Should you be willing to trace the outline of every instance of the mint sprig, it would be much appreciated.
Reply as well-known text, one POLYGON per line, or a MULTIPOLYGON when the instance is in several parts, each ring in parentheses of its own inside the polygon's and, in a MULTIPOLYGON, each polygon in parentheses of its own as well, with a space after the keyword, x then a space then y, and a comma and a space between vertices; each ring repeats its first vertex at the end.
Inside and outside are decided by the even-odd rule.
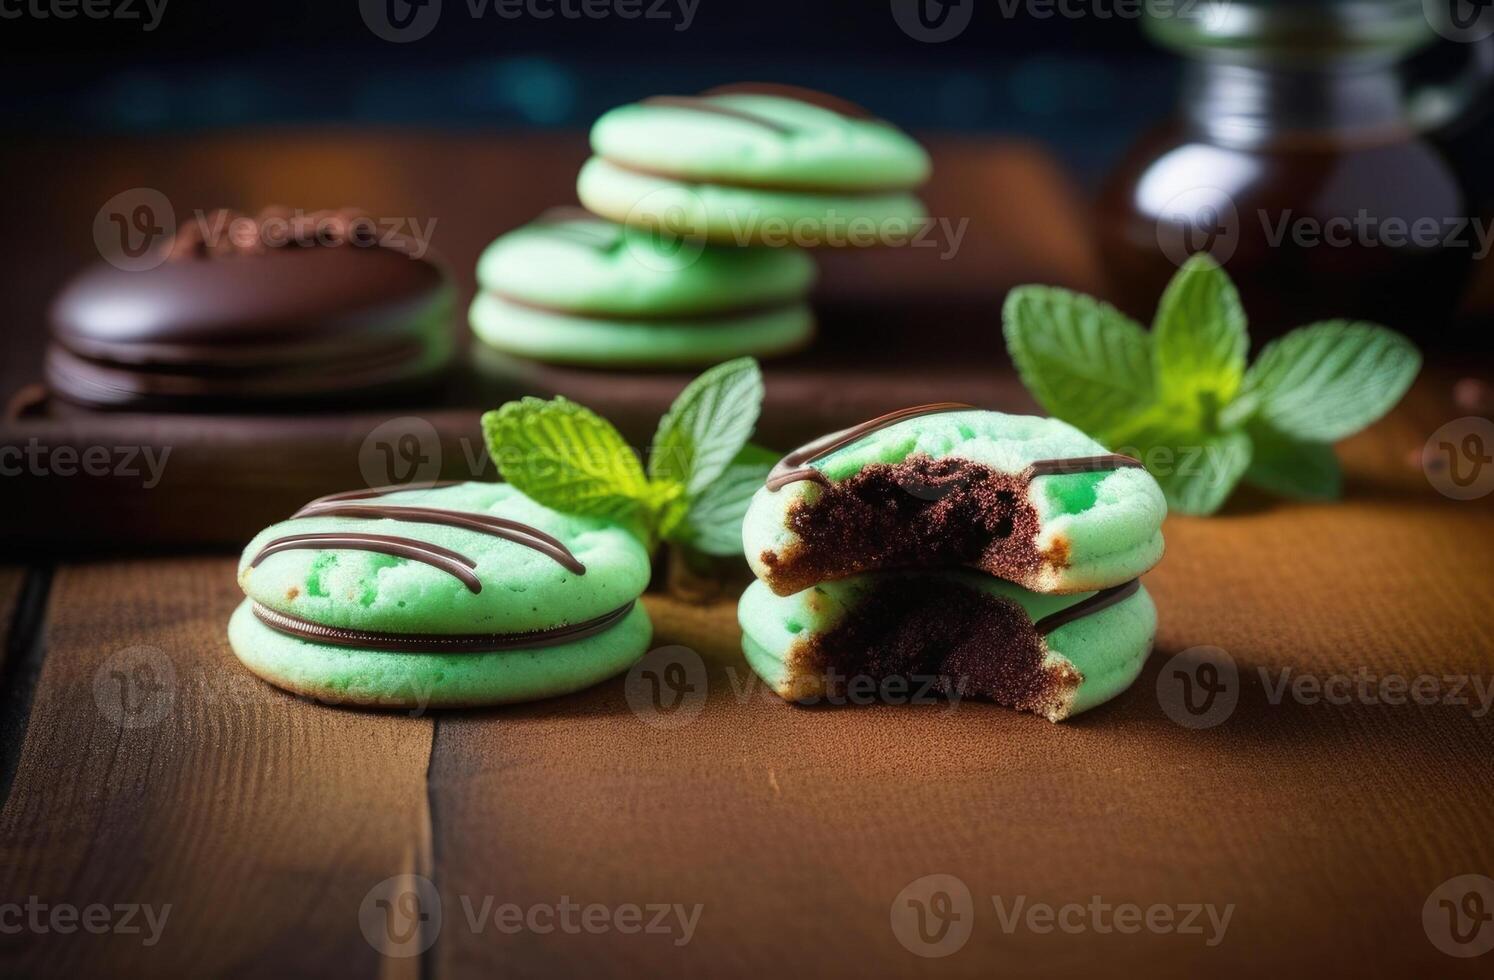
POLYGON ((652 444, 646 473, 636 453, 609 422, 584 407, 563 398, 548 400, 531 397, 508 403, 481 417, 486 446, 504 479, 540 503, 562 512, 605 517, 631 525, 651 546, 662 540, 713 555, 741 554, 741 521, 753 493, 762 485, 777 455, 748 443, 760 414, 764 388, 758 363, 750 357, 726 362, 704 372, 684 389, 661 419, 652 444))
POLYGON ((1229 276, 1209 257, 1199 253, 1183 264, 1164 292, 1150 333, 1110 306, 1082 294, 1045 286, 1021 286, 1009 295, 1003 313, 1006 344, 1023 381, 1045 411, 1080 428, 1113 450, 1134 452, 1156 476, 1172 509, 1187 514, 1213 514, 1242 480, 1269 491, 1298 499, 1332 499, 1341 493, 1341 475, 1331 444, 1375 422, 1400 400, 1420 369, 1421 355, 1407 339, 1385 327, 1362 322, 1330 321, 1300 328, 1265 346, 1254 365, 1245 366, 1249 342, 1245 313, 1229 276))

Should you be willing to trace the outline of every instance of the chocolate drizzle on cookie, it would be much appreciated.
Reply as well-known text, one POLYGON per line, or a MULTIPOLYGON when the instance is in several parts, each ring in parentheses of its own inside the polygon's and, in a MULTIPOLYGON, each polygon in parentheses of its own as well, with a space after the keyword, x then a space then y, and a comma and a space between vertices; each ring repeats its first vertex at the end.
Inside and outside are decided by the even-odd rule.
POLYGON ((323 644, 402 653, 478 653, 533 649, 576 641, 605 631, 623 620, 636 604, 631 602, 600 616, 580 622, 541 630, 501 633, 464 634, 392 633, 326 626, 270 609, 254 601, 251 611, 261 623, 283 634, 323 644))
POLYGON ((673 108, 725 117, 759 126, 781 135, 787 135, 793 132, 792 128, 777 121, 749 111, 725 105, 702 96, 675 96, 663 95, 644 99, 640 104, 649 106, 673 108))
POLYGON ((543 227, 552 235, 584 246, 605 254, 616 251, 624 241, 622 229, 582 208, 571 206, 559 206, 548 209, 531 223, 531 227, 543 227))
POLYGON ((1139 579, 1133 579, 1120 585, 1101 590, 1073 605, 1043 617, 1034 623, 1034 628, 1039 635, 1047 635, 1058 628, 1074 621, 1096 613, 1128 598, 1140 589, 1139 579))
POLYGON ((849 100, 813 89, 779 83, 745 82, 714 87, 701 93, 705 97, 740 94, 773 96, 800 102, 833 112, 848 118, 867 120, 876 120, 876 116, 864 107, 849 100))
MULTIPOLYGON (((455 527, 508 540, 544 555, 574 574, 585 575, 586 568, 560 539, 522 522, 482 513, 416 505, 390 505, 357 503, 399 492, 425 490, 455 485, 461 481, 445 481, 426 484, 389 486, 343 492, 318 498, 297 511, 291 518, 329 517, 401 521, 455 527)), ((254 567, 271 554, 287 550, 336 549, 372 551, 423 562, 458 577, 473 593, 481 592, 481 584, 473 571, 477 563, 471 558, 441 546, 411 538, 380 534, 320 532, 284 536, 268 542, 249 564, 254 567)))
POLYGON ((808 465, 875 432, 907 419, 957 411, 971 410, 975 406, 953 402, 941 402, 901 409, 827 435, 809 443, 784 456, 770 471, 764 485, 771 491, 776 491, 789 484, 806 480, 828 485, 830 481, 821 471, 808 465))
POLYGON ((474 594, 482 592, 482 584, 474 572, 477 563, 466 556, 438 545, 412 538, 384 534, 322 532, 281 536, 266 543, 250 562, 250 567, 256 567, 266 558, 277 553, 295 550, 353 550, 378 553, 414 560, 442 570, 459 579, 474 594))
MULTIPOLYGON (((827 487, 831 482, 821 471, 808 465, 877 431, 911 418, 974 409, 969 404, 946 402, 912 407, 889 413, 847 429, 832 433, 805 445, 783 457, 771 470, 765 482, 767 489, 775 492, 784 486, 801 481, 811 481, 827 487)), ((1035 461, 1026 468, 1024 475, 1028 480, 1042 476, 1067 475, 1144 466, 1139 460, 1120 454, 1101 454, 1089 456, 1044 459, 1035 461)))

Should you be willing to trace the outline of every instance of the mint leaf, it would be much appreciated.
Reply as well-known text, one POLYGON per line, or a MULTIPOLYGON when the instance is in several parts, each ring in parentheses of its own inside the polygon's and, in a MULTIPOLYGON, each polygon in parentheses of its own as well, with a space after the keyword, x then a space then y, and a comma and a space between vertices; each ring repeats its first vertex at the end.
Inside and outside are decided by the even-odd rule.
POLYGON ((1134 456, 1144 462, 1161 487, 1171 510, 1182 514, 1207 515, 1216 511, 1239 483, 1252 458, 1251 438, 1241 431, 1218 434, 1206 434, 1190 430, 1160 405, 1131 434, 1129 440, 1106 443, 1111 450, 1134 456))
POLYGON ((657 495, 645 477, 637 456, 611 424, 582 406, 560 397, 550 401, 527 397, 482 415, 482 426, 488 450, 504 479, 537 502, 566 513, 605 517, 625 521, 636 519, 643 505, 657 495))
POLYGON ((752 496, 762 487, 769 471, 780 455, 750 443, 740 451, 718 478, 690 503, 678 540, 704 553, 720 556, 740 555, 743 550, 742 523, 752 496))
POLYGON ((1172 470, 1158 479, 1171 509, 1183 514, 1206 516, 1218 510, 1229 497, 1248 468, 1252 457, 1252 442, 1243 431, 1208 436, 1191 444, 1181 444, 1172 470))
POLYGON ((1399 401, 1419 371, 1421 359, 1416 347, 1398 333, 1376 324, 1338 320, 1304 326, 1267 345, 1246 376, 1243 396, 1255 400, 1259 417, 1281 432, 1305 441, 1332 442, 1346 437, 1376 421, 1399 401))
POLYGON ((717 365, 696 378, 681 393, 659 423, 649 461, 649 476, 656 480, 672 480, 684 485, 686 497, 695 498, 719 477, 746 443, 759 417, 764 390, 760 368, 754 358, 744 357, 717 365))
POLYGON ((1025 385, 1047 412, 1097 437, 1142 412, 1154 400, 1153 375, 1148 337, 1143 328, 1112 307, 1082 294, 1045 286, 1023 286, 1010 291, 1003 309, 1004 333, 1010 354, 1025 385))
POLYGON ((1325 500, 1337 498, 1341 492, 1341 472, 1331 444, 1298 440, 1284 434, 1266 422, 1256 419, 1247 426, 1255 450, 1245 476, 1246 482, 1283 496, 1311 500, 1325 500))
POLYGON ((1225 271, 1208 255, 1198 254, 1189 258, 1171 279, 1160 301, 1152 333, 1158 394, 1165 403, 1183 408, 1199 425, 1212 428, 1218 411, 1238 393, 1245 373, 1248 338, 1245 313, 1236 290, 1225 271))

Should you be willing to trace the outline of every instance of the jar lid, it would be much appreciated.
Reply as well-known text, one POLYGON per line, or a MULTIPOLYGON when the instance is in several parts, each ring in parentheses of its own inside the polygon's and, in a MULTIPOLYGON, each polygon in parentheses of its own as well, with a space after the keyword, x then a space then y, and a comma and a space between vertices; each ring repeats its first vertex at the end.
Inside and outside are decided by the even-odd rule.
POLYGON ((1145 27, 1149 35, 1160 44, 1185 54, 1245 64, 1321 63, 1325 61, 1350 59, 1385 60, 1400 58, 1436 37, 1420 0, 1178 0, 1172 4, 1146 3, 1145 27))

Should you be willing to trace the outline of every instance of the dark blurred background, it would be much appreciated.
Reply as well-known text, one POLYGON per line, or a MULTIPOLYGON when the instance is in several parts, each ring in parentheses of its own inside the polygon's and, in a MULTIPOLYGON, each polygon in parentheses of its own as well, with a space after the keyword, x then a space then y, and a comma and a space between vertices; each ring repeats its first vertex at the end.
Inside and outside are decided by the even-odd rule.
POLYGON ((584 128, 607 107, 664 91, 690 92, 726 81, 759 78, 824 88, 867 105, 896 122, 921 130, 1015 133, 1043 139, 1079 174, 1095 178, 1139 129, 1168 110, 1177 69, 1173 59, 1147 42, 1135 17, 1039 17, 1017 9, 1008 17, 998 0, 980 2, 960 36, 941 44, 915 41, 897 25, 887 0, 689 0, 642 0, 639 18, 503 17, 488 0, 473 17, 478 0, 445 0, 432 28, 418 40, 390 44, 368 27, 357 0, 239 2, 167 0, 156 17, 144 0, 133 0, 127 14, 105 19, 34 17, 28 0, 4 0, 0 34, 4 50, 0 110, 7 132, 152 134, 263 126, 381 125, 470 130, 584 128))

